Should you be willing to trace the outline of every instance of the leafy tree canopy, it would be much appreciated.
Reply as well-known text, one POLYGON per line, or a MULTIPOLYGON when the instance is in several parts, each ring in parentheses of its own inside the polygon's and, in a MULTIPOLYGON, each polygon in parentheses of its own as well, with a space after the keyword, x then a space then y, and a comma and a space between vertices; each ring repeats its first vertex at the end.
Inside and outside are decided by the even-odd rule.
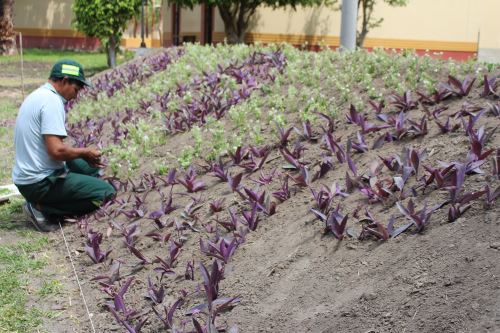
POLYGON ((139 12, 141 4, 141 0, 75 0, 73 6, 73 10, 75 14, 74 24, 76 29, 86 34, 87 36, 99 38, 106 47, 108 51, 108 63, 111 67, 115 67, 116 63, 116 50, 119 44, 120 39, 130 20, 139 12))

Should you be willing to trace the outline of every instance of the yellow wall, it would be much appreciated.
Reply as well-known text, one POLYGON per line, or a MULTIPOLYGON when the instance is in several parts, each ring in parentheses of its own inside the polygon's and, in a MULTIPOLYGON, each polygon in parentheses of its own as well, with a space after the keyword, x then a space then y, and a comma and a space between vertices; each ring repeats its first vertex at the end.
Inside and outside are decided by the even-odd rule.
POLYGON ((14 3, 14 27, 48 29, 71 30, 71 22, 73 17, 71 8, 73 1, 71 0, 44 0, 46 1, 39 0, 35 1, 31 0, 16 0, 14 3))
MULTIPOLYGON (((382 26, 371 31, 368 36, 365 47, 381 46, 400 48, 421 48, 475 52, 479 49, 500 52, 500 21, 497 16, 500 11, 500 0, 411 0, 407 7, 391 7, 380 0, 373 16, 385 18, 382 26)), ((340 30, 340 12, 326 7, 310 8, 299 8, 295 11, 290 8, 275 10, 268 8, 260 8, 257 12, 246 39, 250 41, 259 40, 264 42, 283 41, 299 44, 305 41, 312 43, 324 42, 329 45, 338 45, 340 30)), ((71 8, 72 0, 15 0, 14 19, 15 28, 35 36, 83 36, 71 28, 72 14, 71 8)), ((181 14, 181 36, 194 35, 199 40, 201 29, 201 7, 197 6, 192 10, 182 9, 181 14)), ((159 32, 154 32, 152 37, 146 42, 150 45, 156 46, 171 40, 172 10, 163 0, 163 22, 159 32)), ((224 27, 217 8, 215 11, 214 40, 223 40, 224 27)), ((128 46, 138 46, 137 38, 132 40, 132 31, 129 29, 122 44, 128 46)))
MULTIPOLYGON (((443 43, 444 49, 470 50, 472 44, 478 44, 482 48, 495 48, 500 49, 500 21, 497 16, 500 11, 500 0, 494 0, 421 0, 413 0, 405 7, 392 7, 380 1, 374 12, 374 17, 383 17, 384 21, 381 26, 369 32, 367 46, 375 46, 389 41, 387 47, 409 47, 413 46, 420 47, 426 44, 431 48, 443 43), (412 43, 403 43, 403 41, 412 41, 412 43), (391 44, 389 40, 396 41, 391 44)), ((295 11, 289 8, 276 10, 265 8, 258 10, 251 32, 256 34, 313 35, 320 35, 327 39, 340 35, 340 12, 324 7, 316 8, 299 8, 295 11)))

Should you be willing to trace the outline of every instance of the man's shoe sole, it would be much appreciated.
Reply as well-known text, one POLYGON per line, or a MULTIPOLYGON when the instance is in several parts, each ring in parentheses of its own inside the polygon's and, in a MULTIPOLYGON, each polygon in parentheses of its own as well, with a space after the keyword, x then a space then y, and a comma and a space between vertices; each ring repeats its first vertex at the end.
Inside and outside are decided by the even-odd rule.
POLYGON ((54 231, 57 229, 58 225, 50 225, 46 222, 42 223, 39 222, 31 211, 28 205, 30 204, 26 203, 22 206, 24 211, 28 217, 31 223, 35 228, 37 231, 42 232, 49 232, 54 231))

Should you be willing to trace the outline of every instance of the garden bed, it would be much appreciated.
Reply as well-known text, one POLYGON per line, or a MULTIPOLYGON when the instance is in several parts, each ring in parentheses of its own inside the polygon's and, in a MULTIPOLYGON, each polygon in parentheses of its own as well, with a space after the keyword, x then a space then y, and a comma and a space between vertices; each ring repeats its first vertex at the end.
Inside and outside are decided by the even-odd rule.
MULTIPOLYGON (((118 190, 118 197, 95 214, 71 221, 65 230, 97 332, 130 330, 148 332, 171 331, 310 332, 491 332, 500 329, 498 250, 499 209, 495 197, 499 191, 500 142, 496 129, 500 123, 498 66, 437 60, 408 53, 390 54, 380 50, 372 53, 302 52, 287 46, 229 46, 206 47, 196 45, 170 49, 108 72, 93 82, 98 89, 84 92, 69 108, 71 140, 77 145, 102 147, 108 166, 104 175, 118 190)), ((76 331, 89 331, 82 306, 76 331)))

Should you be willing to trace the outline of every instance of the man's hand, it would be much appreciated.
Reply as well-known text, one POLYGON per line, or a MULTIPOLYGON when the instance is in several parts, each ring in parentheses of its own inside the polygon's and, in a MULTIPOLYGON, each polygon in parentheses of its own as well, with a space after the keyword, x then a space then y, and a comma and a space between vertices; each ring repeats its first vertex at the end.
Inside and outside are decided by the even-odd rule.
POLYGON ((78 158, 83 158, 89 165, 93 167, 100 168, 104 167, 100 160, 101 156, 101 152, 99 150, 92 148, 75 148, 68 146, 63 142, 63 138, 58 136, 52 135, 44 135, 45 141, 46 146, 48 154, 54 159, 60 161, 67 161, 72 160, 78 158))
POLYGON ((100 168, 104 166, 101 162, 100 157, 101 159, 101 153, 99 150, 91 148, 86 148, 86 150, 87 150, 85 154, 82 158, 86 160, 89 165, 95 168, 100 168))

